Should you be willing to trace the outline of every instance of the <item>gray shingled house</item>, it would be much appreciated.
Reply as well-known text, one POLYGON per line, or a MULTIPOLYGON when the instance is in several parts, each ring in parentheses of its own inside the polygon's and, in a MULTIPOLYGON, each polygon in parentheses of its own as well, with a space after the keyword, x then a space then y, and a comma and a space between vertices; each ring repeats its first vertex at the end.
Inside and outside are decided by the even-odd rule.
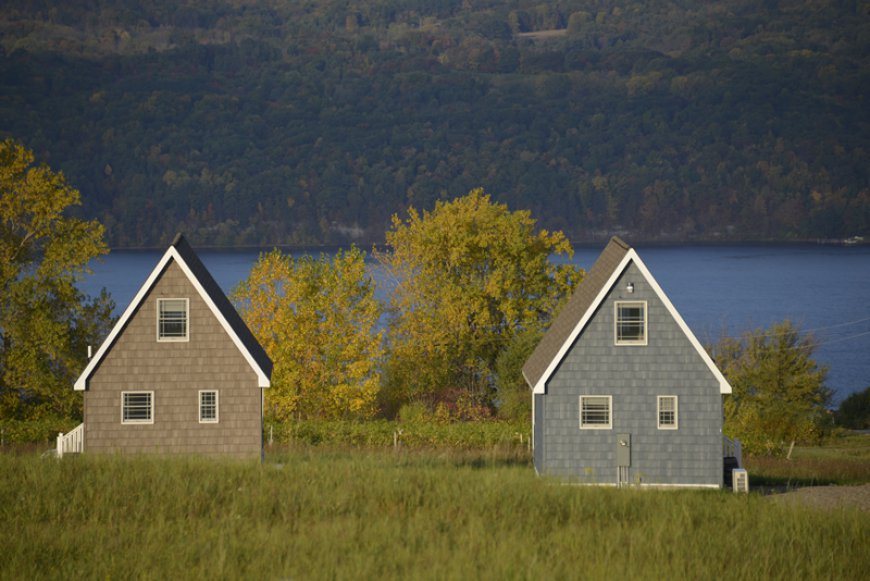
POLYGON ((723 414, 722 397, 732 389, 635 251, 619 238, 613 237, 523 367, 523 374, 533 393, 533 431, 534 465, 538 472, 577 482, 671 486, 722 487, 727 455, 739 457, 739 451, 726 451, 735 445, 722 435, 723 414))
MULTIPOLYGON (((142 452, 220 455, 259 458, 262 452, 263 389, 270 386, 272 362, 183 236, 178 234, 74 385, 76 390, 84 391, 84 422, 77 430, 78 451, 95 452, 142 452)), ((71 450, 58 439, 58 453, 71 450)))

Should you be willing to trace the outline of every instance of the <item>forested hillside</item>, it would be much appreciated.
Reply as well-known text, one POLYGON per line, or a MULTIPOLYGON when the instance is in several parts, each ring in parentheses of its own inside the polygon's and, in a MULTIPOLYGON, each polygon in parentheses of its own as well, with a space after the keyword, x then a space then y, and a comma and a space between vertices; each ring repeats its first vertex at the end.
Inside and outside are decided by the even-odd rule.
POLYGON ((530 209, 545 227, 563 229, 575 243, 619 231, 637 240, 837 238, 870 233, 870 5, 867 1, 785 0, 612 0, 91 0, 87 2, 4 0, 0 24, 0 137, 14 136, 81 189, 86 216, 102 220, 112 245, 156 245, 183 229, 195 244, 253 245, 381 242, 391 215, 410 205, 425 208, 481 185, 513 209, 530 209))

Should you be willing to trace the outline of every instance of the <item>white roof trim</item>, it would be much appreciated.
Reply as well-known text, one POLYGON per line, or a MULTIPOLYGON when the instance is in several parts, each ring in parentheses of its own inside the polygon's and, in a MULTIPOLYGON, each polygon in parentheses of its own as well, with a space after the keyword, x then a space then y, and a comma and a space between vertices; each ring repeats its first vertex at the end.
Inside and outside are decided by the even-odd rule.
POLYGON ((259 388, 270 388, 270 380, 267 374, 263 371, 211 299, 180 254, 174 246, 170 246, 137 293, 77 380, 74 385, 74 390, 83 391, 87 389, 87 383, 96 368, 154 284, 170 260, 174 260, 180 267, 218 321, 234 343, 257 376, 259 388))
POLYGON ((619 264, 613 271, 608 280, 561 347, 533 389, 534 394, 546 394, 546 384, 571 347, 613 287, 630 262, 636 265, 653 290, 684 333, 718 382, 721 394, 732 394, 732 388, 669 299, 633 248, 628 251, 619 264))

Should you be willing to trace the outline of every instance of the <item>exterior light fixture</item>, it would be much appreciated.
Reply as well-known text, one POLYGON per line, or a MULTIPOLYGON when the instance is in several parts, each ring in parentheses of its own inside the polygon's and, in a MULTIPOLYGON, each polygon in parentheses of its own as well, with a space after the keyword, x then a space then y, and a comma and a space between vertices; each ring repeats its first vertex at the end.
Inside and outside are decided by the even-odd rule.
POLYGON ((629 282, 626 286, 626 291, 630 294, 634 292, 634 286, 633 282, 629 282))

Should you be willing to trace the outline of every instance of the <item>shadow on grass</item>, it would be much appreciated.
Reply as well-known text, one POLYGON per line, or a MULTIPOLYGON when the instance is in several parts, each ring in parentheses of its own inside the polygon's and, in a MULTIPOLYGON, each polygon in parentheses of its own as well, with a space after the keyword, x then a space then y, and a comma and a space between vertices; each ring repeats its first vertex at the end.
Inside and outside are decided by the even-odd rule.
POLYGON ((750 474, 750 489, 765 494, 780 493, 806 487, 812 487, 834 485, 843 485, 844 483, 836 479, 830 478, 806 477, 755 475, 750 474))

